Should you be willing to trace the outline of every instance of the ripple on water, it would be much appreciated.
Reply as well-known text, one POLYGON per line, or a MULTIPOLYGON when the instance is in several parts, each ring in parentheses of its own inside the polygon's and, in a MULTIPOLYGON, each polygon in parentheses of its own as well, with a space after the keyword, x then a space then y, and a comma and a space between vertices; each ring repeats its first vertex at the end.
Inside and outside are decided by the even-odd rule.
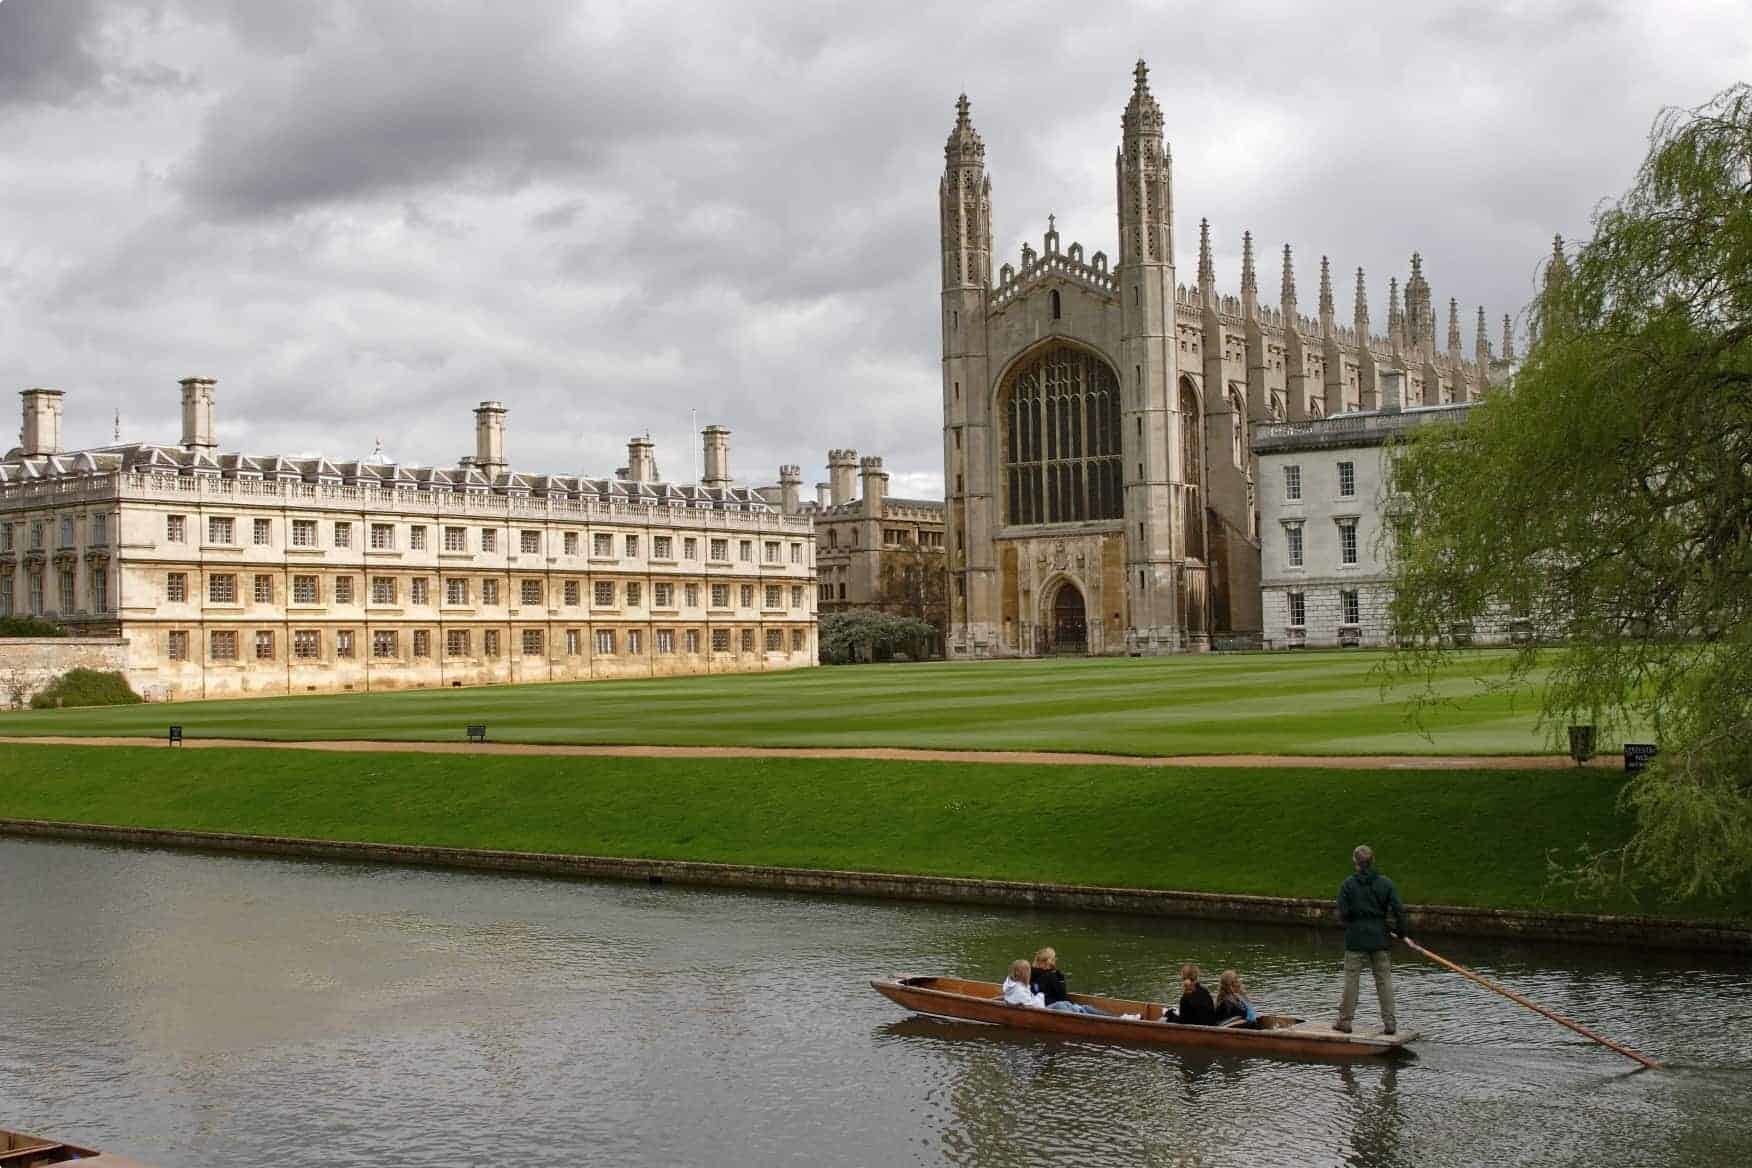
POLYGON ((1752 1000, 1743 969, 1729 963, 1468 943, 1448 954, 1679 1066, 1661 1074, 1627 1074, 1622 1061, 1446 972, 1402 960, 1395 968, 1403 1017, 1426 1036, 1414 1060, 1341 1066, 1094 1045, 909 1017, 867 989, 868 977, 909 970, 998 977, 1009 959, 1054 943, 1074 987, 1161 998, 1181 960, 1241 967, 1259 1001, 1316 1019, 1335 1011, 1339 952, 1331 935, 1284 930, 502 877, 0 840, 6 949, 0 951, 0 1091, 12 1122, 165 1164, 334 1166, 590 1160, 618 1164, 1223 1164, 1441 1167, 1485 1162, 1742 1165, 1752 1159, 1752 1071, 1744 1041, 1752 1000))

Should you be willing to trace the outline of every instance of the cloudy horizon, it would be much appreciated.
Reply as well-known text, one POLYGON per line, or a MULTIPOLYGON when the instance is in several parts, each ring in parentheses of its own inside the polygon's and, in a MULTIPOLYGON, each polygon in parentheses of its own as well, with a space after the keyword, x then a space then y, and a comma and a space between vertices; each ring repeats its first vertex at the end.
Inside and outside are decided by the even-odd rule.
POLYGON ((1435 9, 1342 3, 1286 21, 1279 5, 1140 3, 1081 11, 1069 29, 1059 6, 1011 2, 902 10, 837 3, 712 5, 404 0, 0 0, 0 305, 0 389, 64 389, 68 449, 109 443, 116 412, 124 441, 176 441, 178 377, 215 376, 222 448, 358 458, 375 446, 405 462, 449 465, 472 448, 472 406, 486 397, 505 401, 512 465, 535 472, 606 474, 623 464, 628 436, 650 432, 667 478, 694 476, 690 415, 732 428, 731 472, 748 484, 772 483, 779 463, 800 463, 813 484, 830 446, 884 456, 896 496, 942 492, 936 186, 957 94, 968 92, 994 187, 995 268, 1056 220, 1065 242, 1115 253, 1113 156, 1136 57, 1146 57, 1174 155, 1177 277, 1194 280, 1199 219, 1211 219, 1220 288, 1237 290, 1242 231, 1258 242, 1261 296, 1275 303, 1282 244, 1293 245, 1301 304, 1314 304, 1321 255, 1330 255, 1340 318, 1348 321, 1355 268, 1366 268, 1372 319, 1384 323, 1387 282, 1420 250, 1437 305, 1457 296, 1468 353, 1479 303, 1493 324, 1522 306, 1554 232, 1585 237, 1591 211, 1632 179, 1660 108, 1695 105, 1752 72, 1752 35, 1741 4, 1469 4, 1435 9))

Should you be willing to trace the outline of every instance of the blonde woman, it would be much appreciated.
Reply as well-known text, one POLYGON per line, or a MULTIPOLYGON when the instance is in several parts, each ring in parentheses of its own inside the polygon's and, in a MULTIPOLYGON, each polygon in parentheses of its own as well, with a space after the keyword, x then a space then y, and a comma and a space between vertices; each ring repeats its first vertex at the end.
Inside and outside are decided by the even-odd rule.
POLYGON ((1219 1023, 1226 1023, 1233 1019, 1239 1019, 1242 1023, 1250 1025, 1258 1020, 1257 1011, 1246 995, 1245 988, 1237 971, 1232 969, 1222 971, 1219 980, 1219 990, 1216 1001, 1216 1015, 1219 1023))

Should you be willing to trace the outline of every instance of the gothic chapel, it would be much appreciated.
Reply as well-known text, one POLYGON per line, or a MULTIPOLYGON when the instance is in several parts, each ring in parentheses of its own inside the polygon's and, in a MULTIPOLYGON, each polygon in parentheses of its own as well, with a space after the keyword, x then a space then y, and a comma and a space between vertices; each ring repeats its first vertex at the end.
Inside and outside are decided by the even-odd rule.
POLYGON ((1201 223, 1198 283, 1189 289, 1175 280, 1172 158, 1163 139, 1163 116, 1139 61, 1117 156, 1118 260, 1062 243, 1052 216, 1039 252, 1024 244, 1018 266, 1003 264, 993 282, 991 185, 965 94, 959 100, 940 187, 945 485, 951 593, 950 657, 1028 656, 1045 653, 1154 654, 1207 649, 1213 639, 1261 630, 1255 460, 1249 451, 1251 426, 1377 408, 1376 369, 1402 368, 1409 404, 1439 404, 1476 398, 1487 385, 1490 356, 1481 310, 1474 359, 1461 356, 1457 301, 1450 304, 1447 352, 1437 352, 1429 287, 1414 254, 1402 311, 1397 281, 1391 282, 1388 335, 1371 334, 1359 268, 1353 326, 1336 325, 1328 263, 1322 258, 1318 318, 1299 315, 1290 249, 1284 248, 1281 302, 1275 309, 1259 303, 1251 237, 1245 235, 1240 297, 1216 293, 1208 225, 1201 223))

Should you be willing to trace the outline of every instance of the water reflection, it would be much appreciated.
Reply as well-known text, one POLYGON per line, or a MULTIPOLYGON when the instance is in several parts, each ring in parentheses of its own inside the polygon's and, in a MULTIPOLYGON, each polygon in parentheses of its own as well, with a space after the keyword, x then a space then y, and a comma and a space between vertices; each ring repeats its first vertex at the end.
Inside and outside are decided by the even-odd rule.
POLYGON ((1752 998, 1741 964, 1653 954, 1456 943, 1444 952, 1678 1066, 1674 1071, 1629 1076, 1619 1060, 1445 972, 1404 961, 1395 966, 1403 1013, 1426 1037, 1406 1063, 1300 1063, 1146 1046, 1112 1046, 908 1016, 867 988, 868 977, 910 971, 997 977, 1010 959, 1053 943, 1073 987, 1161 1000, 1182 960, 1239 968, 1267 1008, 1322 1019, 1337 1006, 1339 943, 1330 934, 1063 914, 903 905, 220 857, 0 839, 0 983, 0 1094, 11 1122, 163 1163, 359 1165, 591 1160, 630 1165, 743 1163, 1024 1165, 1045 1163, 1426 1166, 1587 1161, 1743 1165, 1752 1155, 1752 1062, 1744 1045, 1752 998))

